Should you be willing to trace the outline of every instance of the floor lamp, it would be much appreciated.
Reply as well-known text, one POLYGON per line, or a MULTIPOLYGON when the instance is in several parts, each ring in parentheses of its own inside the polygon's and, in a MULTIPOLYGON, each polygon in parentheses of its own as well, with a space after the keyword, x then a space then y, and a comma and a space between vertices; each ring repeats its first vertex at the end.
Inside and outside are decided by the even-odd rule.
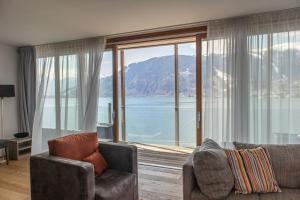
POLYGON ((4 101, 3 103, 4 98, 9 97, 14 97, 15 95, 15 90, 14 85, 0 85, 0 90, 1 106, 1 121, 0 119, 1 123, 1 137, 0 139, 5 139, 3 138, 4 136, 4 130, 3 113, 4 107, 3 105, 4 101))

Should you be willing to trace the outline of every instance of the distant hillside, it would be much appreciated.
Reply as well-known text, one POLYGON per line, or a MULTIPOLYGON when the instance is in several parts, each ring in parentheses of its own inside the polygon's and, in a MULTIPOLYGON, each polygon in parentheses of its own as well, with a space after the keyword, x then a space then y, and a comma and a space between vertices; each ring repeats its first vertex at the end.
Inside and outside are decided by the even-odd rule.
MULTIPOLYGON (((125 67, 125 90, 127 96, 136 96, 159 95, 166 96, 170 95, 174 95, 174 83, 175 79, 174 74, 174 56, 165 56, 161 57, 155 57, 145 61, 131 64, 125 67)), ((185 96, 190 96, 195 94, 195 57, 191 56, 179 55, 179 87, 180 95, 185 96)), ((111 91, 107 91, 111 84, 111 77, 101 78, 101 89, 103 96, 107 96, 111 95, 111 91)))
MULTIPOLYGON (((140 62, 131 64, 125 67, 125 86, 126 96, 140 96, 155 95, 170 96, 174 95, 174 56, 164 56, 160 57, 156 57, 140 62)), ((279 57, 278 62, 272 63, 272 70, 270 76, 272 79, 272 96, 282 97, 290 95, 296 97, 300 97, 300 51, 296 49, 288 51, 289 50, 277 52, 275 49, 272 54, 279 57), (287 68, 285 65, 288 55, 293 55, 298 58, 291 69, 287 68), (289 93, 289 86, 293 90, 289 93)), ((203 66, 202 70, 203 78, 203 90, 205 96, 211 90, 208 88, 214 88, 213 95, 217 96, 221 96, 226 89, 231 87, 223 86, 223 82, 230 84, 231 76, 226 73, 226 69, 223 69, 224 58, 220 55, 214 53, 214 67, 206 72, 206 66, 203 66), (212 77, 212 81, 205 82, 208 72, 212 77)), ((193 56, 179 55, 179 90, 181 96, 193 96, 195 93, 196 72, 195 71, 195 57, 193 56)), ((254 54, 252 56, 253 60, 252 61, 253 66, 250 73, 263 74, 262 77, 267 77, 268 69, 267 67, 259 68, 255 69, 255 63, 265 62, 268 60, 266 51, 262 58, 254 54)), ((108 76, 100 80, 100 89, 102 98, 112 96, 112 77, 108 76)), ((252 78, 252 83, 256 91, 257 86, 256 83, 260 84, 259 88, 263 94, 268 92, 268 84, 265 79, 257 81, 253 75, 252 78)), ((69 90, 69 97, 75 96, 76 90, 76 79, 70 79, 69 84, 70 88, 74 84, 74 89, 69 90)), ((50 80, 47 94, 50 96, 55 94, 54 89, 54 80, 50 80)), ((206 58, 204 57, 204 64, 206 58)))

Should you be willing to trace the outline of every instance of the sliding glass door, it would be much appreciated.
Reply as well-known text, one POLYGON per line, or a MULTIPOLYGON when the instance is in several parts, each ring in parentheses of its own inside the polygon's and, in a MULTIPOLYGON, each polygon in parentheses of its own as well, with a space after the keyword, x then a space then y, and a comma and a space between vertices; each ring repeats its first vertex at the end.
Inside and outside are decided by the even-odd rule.
POLYGON ((175 131, 174 86, 174 49, 172 45, 151 47, 133 49, 124 49, 124 60, 125 68, 124 75, 125 83, 125 125, 126 139, 128 141, 147 143, 164 144, 174 144, 175 138, 175 131))
POLYGON ((196 146, 195 136, 196 132, 196 75, 195 42, 190 42, 186 43, 174 43, 170 44, 131 48, 123 48, 119 50, 120 62, 120 95, 119 99, 120 132, 120 140, 132 142, 136 142, 152 144, 190 146, 196 146))
POLYGON ((178 109, 179 121, 179 146, 192 146, 196 145, 196 52, 195 50, 197 45, 193 42, 189 43, 178 44, 178 87, 179 85, 178 92, 178 102, 179 102, 178 106, 179 110, 178 109))

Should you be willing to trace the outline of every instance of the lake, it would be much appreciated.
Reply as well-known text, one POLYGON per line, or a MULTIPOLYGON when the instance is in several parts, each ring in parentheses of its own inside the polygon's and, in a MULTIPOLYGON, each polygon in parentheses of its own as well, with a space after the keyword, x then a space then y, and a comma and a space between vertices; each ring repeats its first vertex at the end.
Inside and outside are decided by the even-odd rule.
MULTIPOLYGON (((174 97, 156 96, 149 96, 145 97, 126 97, 126 140, 132 142, 141 142, 154 144, 175 145, 175 106, 174 97)), ((181 146, 195 146, 195 142, 196 120, 195 97, 180 97, 179 106, 179 141, 181 146)), ((69 99, 68 105, 68 116, 66 121, 65 118, 64 99, 61 104, 62 110, 61 125, 69 130, 75 130, 78 128, 76 124, 77 121, 75 105, 76 105, 75 99, 69 99)), ((45 103, 43 123, 43 128, 55 128, 55 104, 54 99, 48 97, 45 103)), ((98 110, 98 122, 105 123, 109 122, 108 115, 108 105, 112 102, 112 98, 100 98, 98 110)), ((122 139, 121 112, 120 114, 119 126, 120 134, 120 139, 122 139)))
MULTIPOLYGON (((141 142, 155 144, 175 145, 175 108, 174 97, 157 96, 137 97, 128 96, 126 99, 126 140, 133 142, 141 142)), ((280 141, 287 141, 291 144, 291 140, 300 141, 300 127, 300 99, 296 98, 291 100, 274 98, 270 101, 272 106, 271 113, 271 119, 270 124, 272 132, 272 136, 276 143, 278 137, 281 137, 280 141)), ((180 97, 179 110, 179 141, 181 146, 186 146, 190 147, 195 146, 196 118, 195 97, 180 97)), ((265 104, 259 104, 264 101, 260 100, 255 107, 250 106, 250 130, 251 134, 249 142, 254 141, 264 142, 266 134, 266 114, 268 111, 265 104)), ((220 135, 221 133, 223 115, 220 109, 224 104, 220 101, 211 105, 211 111, 215 117, 210 120, 213 125, 213 129, 204 129, 205 133, 204 137, 212 137, 216 134, 220 135)), ((68 115, 66 119, 64 111, 62 113, 61 124, 63 129, 70 130, 78 130, 76 121, 78 121, 75 108, 75 99, 69 99, 68 115)), ((45 105, 43 124, 43 128, 55 128, 55 106, 53 98, 47 98, 45 105)), ((100 98, 98 110, 98 123, 108 123, 108 103, 112 102, 112 98, 100 98)), ((120 139, 122 139, 121 112, 119 108, 120 113, 119 126, 120 139)), ((63 100, 61 106, 63 109, 63 100)), ((226 108, 222 111, 225 112, 226 108)))

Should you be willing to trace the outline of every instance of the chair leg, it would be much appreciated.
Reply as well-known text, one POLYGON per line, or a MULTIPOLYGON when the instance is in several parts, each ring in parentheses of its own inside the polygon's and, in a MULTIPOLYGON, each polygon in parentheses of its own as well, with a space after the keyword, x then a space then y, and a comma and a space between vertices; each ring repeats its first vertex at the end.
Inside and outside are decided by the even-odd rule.
POLYGON ((5 147, 5 152, 6 160, 6 164, 9 165, 9 158, 8 151, 8 147, 5 147))

